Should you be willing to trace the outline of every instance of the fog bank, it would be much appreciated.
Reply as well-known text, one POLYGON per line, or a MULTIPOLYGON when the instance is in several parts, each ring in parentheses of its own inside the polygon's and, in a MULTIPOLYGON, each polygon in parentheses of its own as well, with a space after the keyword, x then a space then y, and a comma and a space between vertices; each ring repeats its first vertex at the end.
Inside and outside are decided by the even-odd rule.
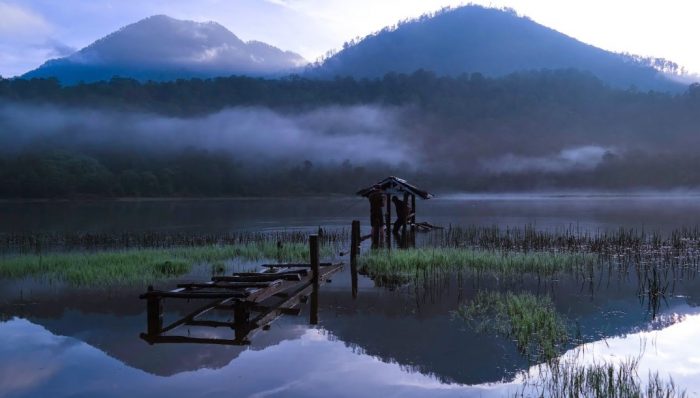
POLYGON ((232 108, 201 117, 185 118, 172 117, 143 113, 45 106, 6 104, 0 105, 0 152, 15 153, 38 148, 109 150, 172 152, 192 148, 226 153, 243 162, 261 162, 275 160, 308 160, 320 162, 341 162, 349 158, 353 164, 375 162, 398 164, 408 160, 409 146, 396 138, 405 133, 398 108, 367 106, 330 106, 290 115, 263 108, 232 108))

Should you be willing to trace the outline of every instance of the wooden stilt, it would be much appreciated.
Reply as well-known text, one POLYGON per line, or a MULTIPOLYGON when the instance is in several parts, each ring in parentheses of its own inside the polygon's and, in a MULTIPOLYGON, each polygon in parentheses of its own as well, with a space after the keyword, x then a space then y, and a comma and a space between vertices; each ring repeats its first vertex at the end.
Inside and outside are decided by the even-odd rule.
POLYGON ((313 288, 311 296, 310 315, 310 324, 314 325, 318 324, 318 292, 320 284, 319 275, 319 256, 318 235, 311 235, 309 238, 310 261, 312 272, 312 284, 313 288))
MULTIPOLYGON (((147 300, 147 331, 140 336, 151 344, 167 342, 197 342, 201 343, 218 340, 194 337, 186 336, 169 335, 172 330, 183 325, 202 327, 229 327, 235 330, 234 339, 220 340, 226 344, 240 345, 249 343, 248 337, 260 328, 264 330, 271 321, 283 314, 298 314, 300 310, 296 306, 310 298, 310 322, 316 325, 319 321, 319 292, 321 283, 329 281, 329 276, 342 268, 342 264, 320 263, 320 238, 313 234, 309 240, 309 263, 264 265, 271 269, 261 272, 242 272, 224 276, 214 276, 210 282, 194 282, 178 284, 178 288, 166 291, 154 290, 152 286, 148 286, 148 291, 138 297, 147 300), (163 301, 166 299, 209 300, 209 302, 181 318, 167 325, 163 323, 163 301), (229 311, 233 316, 233 320, 203 319, 199 317, 212 310, 229 311), (281 271, 278 268, 300 268, 281 271)), ((356 265, 359 254, 359 244, 364 238, 360 236, 360 224, 356 221, 353 226, 353 268, 356 274, 356 265)))
MULTIPOLYGON (((402 229, 401 234, 402 232, 402 245, 405 249, 406 245, 406 240, 405 242, 407 227, 407 223, 409 223, 412 216, 408 216, 405 220, 401 220, 403 221, 402 229)), ((403 196, 403 201, 406 206, 408 206, 409 200, 409 193, 405 192, 403 196)))
MULTIPOLYGON (((357 273, 357 258, 359 254, 360 250, 361 235, 360 228, 360 222, 356 220, 352 222, 352 238, 353 242, 351 242, 351 261, 350 259, 351 271, 352 297, 356 299, 357 293, 358 276, 357 273)), ((372 239, 374 243, 375 238, 373 234, 372 239)))
POLYGON ((351 239, 350 258, 351 264, 355 262, 359 253, 359 249, 361 241, 360 221, 354 220, 351 227, 351 239))
POLYGON ((245 302, 241 301, 237 301, 234 306, 234 337, 236 341, 243 341, 248 333, 247 326, 249 322, 250 313, 245 302))
POLYGON ((411 195, 411 210, 413 214, 412 214, 410 222, 412 223, 410 224, 415 224, 416 218, 416 199, 415 195, 411 195))
POLYGON ((387 194, 386 223, 386 241, 387 249, 391 249, 392 230, 391 215, 391 208, 392 202, 391 200, 392 196, 391 194, 387 194))
MULTIPOLYGON (((149 296, 147 299, 147 333, 150 335, 156 335, 160 334, 162 329, 163 323, 163 310, 162 301, 161 297, 157 296, 149 296)), ((154 290, 152 286, 148 286, 148 291, 151 292, 154 290)))

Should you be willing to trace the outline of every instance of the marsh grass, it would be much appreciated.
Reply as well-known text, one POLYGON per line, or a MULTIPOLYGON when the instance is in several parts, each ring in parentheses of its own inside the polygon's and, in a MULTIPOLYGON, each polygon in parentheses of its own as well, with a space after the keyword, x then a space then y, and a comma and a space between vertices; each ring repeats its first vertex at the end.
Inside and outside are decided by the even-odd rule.
MULTIPOLYGON (((229 245, 212 245, 196 247, 186 247, 159 249, 133 249, 90 252, 59 252, 43 254, 15 255, 0 257, 0 278, 40 277, 65 282, 71 285, 99 285, 143 283, 164 278, 180 276, 188 273, 195 264, 211 264, 220 269, 222 261, 239 258, 249 260, 269 259, 284 262, 308 261, 309 245, 301 243, 288 243, 278 247, 277 242, 263 241, 229 245)), ((322 255, 326 256, 332 254, 329 246, 323 246, 322 255)))
POLYGON ((551 360, 560 355, 561 349, 569 340, 568 330, 565 321, 555 310, 552 300, 547 296, 538 296, 528 293, 519 293, 479 292, 471 302, 464 304, 458 309, 457 314, 471 324, 478 332, 487 333, 496 333, 513 340, 516 344, 518 351, 531 361, 551 360))
POLYGON ((488 272, 503 276, 527 273, 534 273, 545 276, 551 276, 562 270, 571 269, 578 266, 593 265, 598 257, 592 254, 572 253, 530 252, 526 253, 478 250, 462 248, 417 248, 413 249, 391 251, 383 250, 373 251, 366 255, 360 257, 360 267, 364 273, 376 278, 403 280, 417 279, 429 272, 437 272, 443 274, 447 274, 466 269, 481 272, 488 272))
MULTIPOLYGON (((224 245, 236 245, 260 242, 303 243, 308 242, 308 232, 298 231, 253 232, 249 231, 218 233, 166 232, 93 233, 89 232, 61 233, 38 233, 0 234, 0 253, 15 254, 26 254, 59 251, 93 250, 152 248, 188 247, 224 245)), ((346 229, 328 230, 318 229, 321 244, 338 245, 349 240, 346 229)))
POLYGON ((672 378, 664 379, 657 373, 649 373, 645 383, 638 373, 639 359, 628 358, 617 364, 608 362, 588 364, 579 364, 576 360, 554 361, 547 363, 543 370, 543 374, 535 380, 528 380, 524 383, 522 392, 515 395, 519 397, 533 397, 570 398, 574 397, 599 398, 681 398, 687 396, 686 392, 677 387, 672 378))
POLYGON ((574 226, 552 230, 541 230, 532 225, 521 227, 502 227, 496 226, 488 227, 474 225, 462 227, 458 226, 436 231, 429 239, 429 245, 437 247, 476 247, 497 250, 536 251, 554 250, 565 251, 577 251, 601 253, 640 252, 664 250, 679 250, 696 249, 700 247, 700 226, 680 228, 665 234, 659 232, 625 228, 592 231, 574 226))

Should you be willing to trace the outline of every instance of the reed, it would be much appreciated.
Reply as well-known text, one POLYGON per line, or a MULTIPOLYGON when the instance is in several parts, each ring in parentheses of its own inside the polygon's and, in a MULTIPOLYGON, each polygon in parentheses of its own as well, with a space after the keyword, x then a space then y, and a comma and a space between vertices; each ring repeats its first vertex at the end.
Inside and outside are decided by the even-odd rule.
POLYGON ((475 226, 453 227, 436 231, 428 238, 428 245, 435 247, 469 247, 496 250, 521 251, 557 251, 602 253, 645 252, 680 252, 700 249, 700 227, 680 228, 665 234, 637 229, 620 228, 611 230, 602 230, 590 231, 573 226, 551 230, 540 230, 531 225, 522 227, 475 226))
MULTIPOLYGON (((0 257, 0 278, 42 277, 60 281, 73 285, 95 285, 128 284, 147 282, 159 279, 179 276, 188 273, 195 264, 209 264, 239 258, 250 260, 268 259, 273 261, 290 262, 304 262, 308 260, 308 243, 288 243, 278 247, 277 242, 262 241, 229 245, 213 245, 194 247, 184 247, 160 249, 133 249, 90 252, 57 252, 42 254, 14 255, 0 257)), ((328 256, 332 254, 331 246, 323 246, 321 255, 328 256)))
POLYGON ((527 380, 524 384, 522 391, 515 396, 522 397, 539 397, 562 398, 580 397, 601 398, 682 398, 687 396, 686 392, 676 386, 672 378, 664 379, 657 373, 649 373, 645 382, 638 374, 639 360, 629 358, 616 364, 607 362, 588 364, 579 364, 576 360, 556 361, 548 363, 543 371, 543 376, 535 380, 527 380))
POLYGON ((489 272, 501 275, 515 275, 525 273, 536 273, 540 275, 553 275, 559 271, 579 266, 594 264, 598 258, 594 255, 580 253, 522 252, 489 251, 460 248, 418 248, 403 250, 376 250, 359 258, 362 271, 374 277, 409 278, 417 278, 426 271, 445 273, 450 273, 465 269, 474 270, 480 272, 489 272))
POLYGON ((547 296, 538 296, 528 293, 503 293, 491 292, 479 292, 471 302, 461 305, 457 312, 459 316, 467 321, 479 332, 497 333, 514 340, 520 353, 530 361, 545 361, 553 359, 559 356, 562 348, 569 339, 567 327, 564 321, 554 308, 552 300, 547 296))
MULTIPOLYGON (((256 232, 244 231, 242 232, 210 233, 178 232, 148 232, 102 233, 79 232, 73 233, 36 233, 0 234, 0 253, 39 253, 55 251, 92 250, 146 248, 188 247, 222 245, 234 245, 258 242, 304 243, 308 242, 308 233, 300 231, 256 232)), ((346 230, 323 230, 319 228, 320 243, 327 245, 339 245, 349 240, 349 236, 346 230)))

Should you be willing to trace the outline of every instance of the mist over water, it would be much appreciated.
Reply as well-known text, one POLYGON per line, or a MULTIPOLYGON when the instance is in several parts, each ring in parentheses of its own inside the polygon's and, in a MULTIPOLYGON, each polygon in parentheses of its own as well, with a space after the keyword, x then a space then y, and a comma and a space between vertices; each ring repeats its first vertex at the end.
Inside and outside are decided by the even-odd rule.
POLYGON ((355 163, 382 162, 395 165, 408 160, 409 146, 402 140, 396 140, 404 131, 400 118, 401 110, 396 108, 369 106, 330 106, 293 114, 285 114, 261 107, 231 108, 200 117, 182 118, 145 113, 38 105, 2 104, 0 108, 0 152, 15 153, 33 149, 97 150, 101 149, 160 153, 175 152, 193 148, 229 154, 239 161, 255 163, 273 160, 307 160, 322 162, 341 162, 347 159, 355 163))
POLYGON ((492 159, 483 160, 482 165, 485 170, 494 173, 522 173, 533 172, 564 173, 579 170, 593 170, 604 161, 606 156, 613 156, 617 151, 613 148, 607 148, 593 145, 563 149, 557 153, 546 156, 519 156, 511 153, 492 159))

